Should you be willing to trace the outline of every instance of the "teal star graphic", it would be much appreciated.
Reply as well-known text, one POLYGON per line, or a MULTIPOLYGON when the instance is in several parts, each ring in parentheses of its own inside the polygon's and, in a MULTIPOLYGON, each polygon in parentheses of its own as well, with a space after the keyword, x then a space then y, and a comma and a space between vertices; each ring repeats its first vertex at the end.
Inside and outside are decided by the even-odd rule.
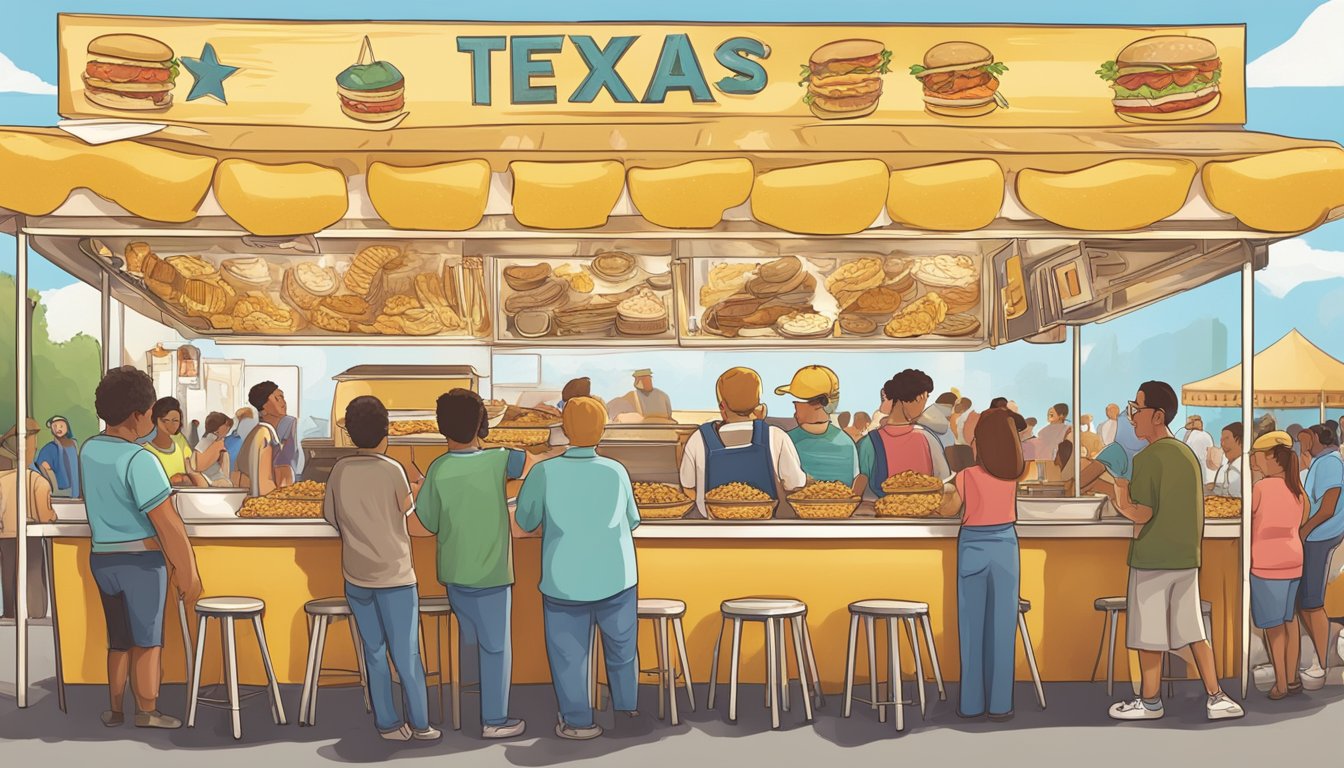
POLYGON ((226 104, 223 81, 238 71, 238 67, 224 65, 219 62, 213 45, 206 42, 200 58, 182 57, 181 62, 195 79, 186 101, 192 101, 207 96, 211 96, 226 104))

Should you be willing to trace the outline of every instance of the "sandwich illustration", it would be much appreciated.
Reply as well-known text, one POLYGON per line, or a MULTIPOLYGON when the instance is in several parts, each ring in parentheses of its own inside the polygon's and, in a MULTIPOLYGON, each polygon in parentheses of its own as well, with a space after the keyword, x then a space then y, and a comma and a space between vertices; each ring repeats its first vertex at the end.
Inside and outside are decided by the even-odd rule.
POLYGON ((1176 35, 1163 35, 1139 39, 1121 50, 1114 61, 1104 62, 1096 75, 1109 82, 1114 91, 1113 106, 1117 115, 1128 121, 1171 121, 1188 119, 1211 113, 1220 103, 1221 62, 1215 45, 1208 39, 1176 35))
POLYGON ((365 36, 357 63, 343 70, 336 78, 341 109, 349 117, 365 122, 385 122, 401 116, 404 111, 404 76, 391 62, 375 60, 369 38, 365 36))
POLYGON ((179 70, 179 65, 171 48, 159 40, 136 34, 110 34, 94 38, 87 46, 88 59, 83 77, 85 97, 91 104, 113 110, 141 111, 166 109, 172 104, 172 93, 179 70))
POLYGON ((985 47, 973 42, 951 41, 939 44, 929 49, 924 56, 923 63, 910 67, 910 74, 921 81, 926 110, 935 114, 957 117, 974 117, 988 114, 999 107, 1008 108, 1008 102, 999 91, 999 78, 1009 67, 996 61, 992 53, 985 47))
POLYGON ((891 52, 880 41, 861 39, 850 39, 832 42, 819 48, 811 55, 809 63, 803 65, 799 85, 808 87, 803 100, 817 117, 828 120, 857 118, 870 114, 876 110, 883 88, 882 76, 890 71, 891 52))

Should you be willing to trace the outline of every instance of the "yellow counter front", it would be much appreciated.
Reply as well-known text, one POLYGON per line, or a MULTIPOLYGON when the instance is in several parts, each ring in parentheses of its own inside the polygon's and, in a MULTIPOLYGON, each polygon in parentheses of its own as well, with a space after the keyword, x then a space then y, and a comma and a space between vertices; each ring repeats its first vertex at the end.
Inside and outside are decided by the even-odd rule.
MULTIPOLYGON (((641 596, 676 598, 688 604, 685 628, 694 681, 706 683, 723 599, 751 595, 788 596, 806 601, 820 675, 829 691, 842 684, 848 626, 847 603, 866 598, 894 598, 929 602, 942 670, 950 681, 958 678, 955 581, 956 524, 853 521, 822 525, 793 523, 747 525, 682 521, 644 524, 637 533, 641 596)), ((266 600, 265 626, 279 681, 298 684, 303 678, 307 641, 303 603, 312 598, 342 595, 338 538, 322 521, 189 524, 207 595, 248 595, 266 600)), ((1067 524, 1020 524, 1022 596, 1033 603, 1028 621, 1042 675, 1047 681, 1086 681, 1091 675, 1103 618, 1092 607, 1097 597, 1125 594, 1128 524, 1113 522, 1067 524)), ((35 527, 35 534, 54 536, 55 597, 60 619, 65 674, 67 683, 105 683, 105 629, 95 585, 89 573, 87 527, 70 523, 35 527)), ((1213 603, 1214 647, 1223 677, 1237 675, 1239 586, 1237 520, 1206 525, 1201 595, 1213 603)), ((514 681, 519 684, 548 682, 539 592, 540 539, 515 539, 516 579, 513 614, 514 681)), ((165 679, 178 683, 185 677, 181 638, 174 612, 169 612, 165 632, 165 679)), ((744 635, 742 676, 747 683, 763 681, 763 640, 759 628, 747 627, 744 635)), ((433 540, 415 540, 414 555, 422 594, 444 594, 435 577, 433 540)), ((259 683, 265 678, 249 630, 240 629, 240 665, 243 682, 259 683)), ((349 633, 337 626, 329 636, 327 666, 350 668, 353 660, 349 633)), ((206 649, 205 680, 218 677, 219 636, 212 630, 206 649)), ((652 634, 643 626, 640 654, 653 658, 652 634)), ((1125 653, 1117 653, 1117 678, 1125 678, 1125 653)), ((1026 679, 1027 667, 1019 647, 1018 677, 1026 679)), ((720 678, 727 680, 726 648, 720 678)))

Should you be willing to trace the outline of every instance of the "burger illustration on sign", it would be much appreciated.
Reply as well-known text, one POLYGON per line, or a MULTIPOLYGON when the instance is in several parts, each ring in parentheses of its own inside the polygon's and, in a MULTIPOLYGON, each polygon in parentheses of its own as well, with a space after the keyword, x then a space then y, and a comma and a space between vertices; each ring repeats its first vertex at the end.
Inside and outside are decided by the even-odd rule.
POLYGON ((1110 82, 1114 91, 1113 106, 1118 117, 1131 122, 1184 120, 1211 113, 1220 103, 1221 62, 1215 44, 1204 38, 1173 35, 1164 35, 1139 39, 1121 50, 1114 61, 1105 62, 1097 72, 1102 79, 1110 82))
POLYGON ((401 72, 390 62, 375 60, 369 38, 365 36, 357 63, 343 70, 336 78, 341 109, 347 116, 364 122, 377 123, 391 121, 404 115, 404 78, 401 72))
POLYGON ((999 107, 1008 108, 1008 101, 999 91, 999 78, 1009 67, 997 61, 988 49, 974 42, 952 41, 939 44, 929 49, 924 56, 923 63, 911 66, 910 74, 921 81, 926 110, 934 114, 956 117, 975 117, 988 114, 999 107))
POLYGON ((171 48, 159 40, 137 34, 111 34, 96 37, 87 46, 88 59, 83 76, 85 98, 91 104, 112 110, 143 111, 168 109, 172 102, 172 93, 179 70, 179 65, 171 48))
POLYGON ((817 117, 828 120, 857 118, 870 114, 876 110, 883 88, 882 76, 890 71, 891 52, 880 41, 863 39, 850 39, 832 42, 819 48, 811 55, 809 63, 803 65, 799 85, 808 87, 803 100, 817 117))

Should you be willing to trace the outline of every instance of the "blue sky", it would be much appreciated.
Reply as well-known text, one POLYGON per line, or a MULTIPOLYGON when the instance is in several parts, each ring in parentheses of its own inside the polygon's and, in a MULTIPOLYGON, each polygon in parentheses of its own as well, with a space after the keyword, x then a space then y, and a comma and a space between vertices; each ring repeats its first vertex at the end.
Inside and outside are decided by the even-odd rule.
MULTIPOLYGON (((1126 3, 1024 2, 893 3, 856 0, 842 4, 771 2, 727 4, 717 0, 683 0, 675 5, 622 2, 506 2, 490 6, 389 0, 379 3, 330 1, 322 3, 236 0, 216 7, 157 1, 123 2, 73 1, 10 3, 0 51, 20 68, 54 84, 56 76, 55 12, 167 15, 198 14, 250 18, 337 19, 456 19, 518 21, 640 20, 851 22, 1163 24, 1246 23, 1249 61, 1285 43, 1321 3, 1316 1, 1181 3, 1134 0, 1126 3)), ((1237 363, 1239 346, 1239 284, 1232 277, 1083 333, 1089 356, 1084 372, 1085 410, 1099 413, 1105 402, 1123 401, 1144 378, 1167 377, 1176 385, 1213 372, 1216 362, 1237 363), (1149 354, 1155 337, 1169 340, 1168 348, 1149 354)), ((875 365, 854 355, 826 356, 848 380, 845 408, 864 407, 885 372, 917 364, 948 372, 938 387, 959 385, 983 399, 1002 393, 1017 398, 1024 410, 1041 417, 1052 402, 1068 399, 1069 346, 1038 347, 1020 343, 990 352, 937 356, 888 353, 875 365)), ((1284 289, 1281 269, 1277 291, 1258 288, 1256 348, 1265 346, 1295 326, 1335 356, 1344 358, 1344 334, 1337 333, 1344 318, 1344 276, 1284 289)), ((1250 129, 1302 137, 1344 141, 1344 88, 1250 88, 1248 108, 1250 129)), ((674 358, 649 353, 583 361, 591 370, 615 373, 635 364, 661 364, 686 407, 708 407, 713 376, 719 368, 740 362, 741 353, 674 358)), ((0 93, 0 124, 50 125, 57 119, 54 96, 0 93)), ((73 280, 38 257, 31 260, 30 285, 39 290, 57 289, 73 280)), ((1306 235, 1306 244, 1319 251, 1344 252, 1344 221, 1306 235)), ((769 380, 804 361, 788 353, 750 356, 769 380)), ((572 355, 554 354, 547 362, 548 385, 580 364, 572 355)), ((358 350, 330 350, 326 354, 325 377, 359 358, 358 350)), ((275 350, 234 348, 229 355, 277 363, 275 350)), ((0 235, 0 271, 13 272, 13 240, 0 235)), ((328 388, 314 383, 304 393, 320 400, 328 388)), ((1330 37, 1344 41, 1343 27, 1330 37)), ((1321 259, 1344 260, 1342 252, 1321 259)), ((325 409, 319 402, 308 413, 325 409)))

